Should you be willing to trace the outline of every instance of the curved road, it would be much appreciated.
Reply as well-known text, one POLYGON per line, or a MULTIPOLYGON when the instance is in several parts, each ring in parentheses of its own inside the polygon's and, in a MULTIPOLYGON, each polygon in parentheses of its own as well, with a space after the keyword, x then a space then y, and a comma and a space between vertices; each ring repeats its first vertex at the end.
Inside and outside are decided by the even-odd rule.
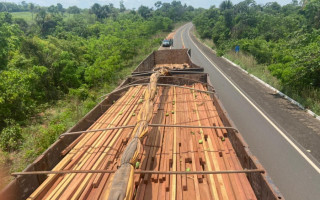
POLYGON ((278 96, 246 74, 221 58, 217 57, 212 51, 197 41, 192 33, 192 24, 188 23, 178 29, 174 38, 174 48, 191 48, 191 58, 194 63, 204 68, 205 72, 209 73, 211 82, 215 88, 218 96, 234 124, 240 132, 249 146, 251 151, 258 159, 262 164, 273 181, 285 198, 291 200, 313 200, 320 199, 320 171, 319 167, 320 153, 320 122, 278 96))

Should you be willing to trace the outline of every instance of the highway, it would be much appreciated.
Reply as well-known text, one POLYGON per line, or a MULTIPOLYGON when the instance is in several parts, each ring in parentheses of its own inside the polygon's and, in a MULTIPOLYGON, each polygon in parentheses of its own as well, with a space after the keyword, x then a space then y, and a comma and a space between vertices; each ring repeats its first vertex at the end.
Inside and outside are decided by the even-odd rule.
POLYGON ((204 68, 209 75, 211 83, 215 88, 217 94, 234 125, 238 129, 248 145, 251 151, 258 159, 264 167, 269 175, 284 197, 290 200, 313 200, 320 199, 320 171, 319 167, 320 153, 320 122, 314 118, 282 98, 274 94, 274 92, 264 86, 243 72, 221 58, 216 56, 213 52, 196 40, 192 33, 192 24, 188 23, 178 29, 174 38, 174 48, 191 48, 191 58, 194 63, 204 68))

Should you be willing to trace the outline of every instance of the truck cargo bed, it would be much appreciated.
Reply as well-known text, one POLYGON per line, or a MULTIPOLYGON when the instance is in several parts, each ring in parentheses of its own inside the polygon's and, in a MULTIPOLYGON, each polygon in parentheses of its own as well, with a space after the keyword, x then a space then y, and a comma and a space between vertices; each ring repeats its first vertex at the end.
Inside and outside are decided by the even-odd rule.
POLYGON ((129 141, 133 138, 132 129, 138 120, 137 115, 144 101, 144 95, 150 76, 155 68, 165 67, 171 71, 171 76, 161 76, 158 81, 157 92, 155 97, 151 123, 149 125, 147 136, 142 139, 142 150, 135 165, 134 184, 134 198, 139 199, 283 199, 280 193, 266 174, 263 168, 249 150, 238 131, 234 127, 216 96, 206 73, 202 73, 203 69, 192 63, 186 49, 179 50, 163 50, 154 52, 147 57, 137 68, 113 93, 109 95, 68 132, 85 131, 81 134, 65 134, 23 172, 51 170, 55 172, 67 171, 71 173, 52 174, 24 175, 19 176, 1 192, 0 196, 9 199, 24 199, 30 196, 30 199, 67 199, 71 198, 80 199, 104 199, 108 197, 114 173, 119 166, 121 157, 129 141), (96 170, 106 170, 103 173, 96 170), (116 128, 111 130, 100 129, 116 128))

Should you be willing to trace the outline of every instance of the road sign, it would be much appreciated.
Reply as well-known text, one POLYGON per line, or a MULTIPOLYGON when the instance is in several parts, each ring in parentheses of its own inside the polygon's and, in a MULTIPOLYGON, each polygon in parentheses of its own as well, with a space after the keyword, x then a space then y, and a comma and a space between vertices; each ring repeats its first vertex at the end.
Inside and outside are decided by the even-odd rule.
POLYGON ((238 44, 235 48, 235 51, 236 53, 240 51, 240 46, 238 44))

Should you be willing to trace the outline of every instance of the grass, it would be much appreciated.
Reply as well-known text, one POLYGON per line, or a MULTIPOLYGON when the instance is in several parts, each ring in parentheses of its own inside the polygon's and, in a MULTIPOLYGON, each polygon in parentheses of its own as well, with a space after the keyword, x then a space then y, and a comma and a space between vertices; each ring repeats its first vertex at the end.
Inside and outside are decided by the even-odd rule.
POLYGON ((320 115, 320 90, 316 88, 310 87, 306 87, 302 89, 296 89, 289 86, 285 86, 283 87, 282 87, 281 91, 289 96, 301 104, 307 109, 311 110, 312 111, 318 115, 320 115))
POLYGON ((13 172, 21 171, 27 167, 31 163, 44 151, 53 143, 56 141, 60 134, 61 134, 73 126, 100 101, 99 97, 110 92, 120 84, 136 67, 145 57, 153 51, 159 49, 159 38, 164 38, 168 33, 161 32, 152 37, 145 46, 146 47, 137 50, 137 56, 126 62, 126 67, 119 71, 112 82, 106 83, 102 86, 90 89, 88 98, 83 101, 79 101, 71 96, 67 96, 63 99, 58 101, 53 105, 47 105, 43 112, 29 119, 26 126, 22 128, 22 133, 24 140, 21 148, 17 151, 11 152, 9 153, 0 151, 0 190, 12 180, 9 174, 13 172))
POLYGON ((242 52, 236 53, 233 51, 228 51, 224 56, 235 63, 239 65, 245 70, 249 73, 259 78, 270 85, 271 85, 279 90, 282 89, 281 85, 279 80, 271 74, 266 65, 260 64, 258 64, 254 57, 251 55, 246 54, 242 52))
POLYGON ((213 42, 213 41, 207 38, 204 38, 204 39, 200 37, 199 33, 197 32, 195 26, 193 29, 195 30, 193 31, 196 37, 197 38, 203 43, 207 45, 209 47, 214 50, 216 49, 216 47, 213 42))
MULTIPOLYGON (((32 13, 30 12, 11 12, 10 14, 12 15, 13 19, 21 18, 25 20, 28 24, 30 24, 34 22, 35 22, 35 20, 37 13, 35 12, 34 11, 33 16, 32 18, 32 13)), ((63 19, 65 20, 73 17, 74 14, 70 14, 66 13, 63 15, 63 19)))
POLYGON ((36 13, 33 13, 33 20, 32 17, 32 13, 30 12, 11 12, 10 14, 12 15, 13 19, 20 18, 24 19, 26 22, 30 24, 35 19, 36 15, 36 13))

